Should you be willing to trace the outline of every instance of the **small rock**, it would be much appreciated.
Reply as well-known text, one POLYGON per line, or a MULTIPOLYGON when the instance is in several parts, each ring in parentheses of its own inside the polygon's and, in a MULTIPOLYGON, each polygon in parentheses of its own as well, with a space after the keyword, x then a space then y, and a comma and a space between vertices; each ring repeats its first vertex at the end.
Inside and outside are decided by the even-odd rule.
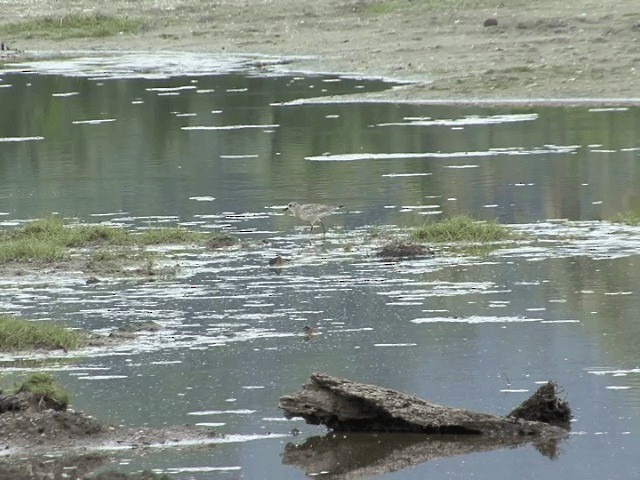
POLYGON ((486 27, 498 26, 498 21, 497 19, 492 17, 487 19, 483 22, 483 26, 486 27))

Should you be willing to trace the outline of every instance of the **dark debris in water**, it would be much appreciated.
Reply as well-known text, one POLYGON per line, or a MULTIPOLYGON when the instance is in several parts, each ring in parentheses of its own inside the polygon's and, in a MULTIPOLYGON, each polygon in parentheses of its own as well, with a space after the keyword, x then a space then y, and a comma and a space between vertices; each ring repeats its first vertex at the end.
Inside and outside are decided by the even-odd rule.
POLYGON ((435 254, 431 248, 415 242, 400 240, 393 240, 393 241, 383 246, 377 250, 376 255, 377 257, 386 258, 408 258, 424 256, 434 256, 435 254))
POLYGON ((319 329, 307 325, 302 329, 303 333, 303 340, 308 341, 312 340, 315 336, 319 335, 320 333, 319 329))
POLYGON ((278 255, 278 256, 275 257, 270 259, 268 263, 270 267, 280 267, 290 262, 290 260, 278 255))
POLYGON ((269 269, 273 272, 279 275, 282 271, 282 267, 286 265, 292 261, 279 255, 273 258, 268 261, 269 269))

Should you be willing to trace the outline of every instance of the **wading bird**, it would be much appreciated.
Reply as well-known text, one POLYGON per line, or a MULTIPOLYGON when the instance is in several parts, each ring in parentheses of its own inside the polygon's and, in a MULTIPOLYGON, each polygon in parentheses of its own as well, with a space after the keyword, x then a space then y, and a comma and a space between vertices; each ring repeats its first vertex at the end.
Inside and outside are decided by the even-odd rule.
POLYGON ((334 206, 312 203, 314 204, 300 204, 296 202, 290 202, 284 211, 289 211, 296 217, 311 224, 311 228, 310 232, 312 232, 315 224, 319 222, 323 230, 323 234, 326 233, 322 218, 332 214, 337 210, 344 207, 342 205, 338 206, 334 206))

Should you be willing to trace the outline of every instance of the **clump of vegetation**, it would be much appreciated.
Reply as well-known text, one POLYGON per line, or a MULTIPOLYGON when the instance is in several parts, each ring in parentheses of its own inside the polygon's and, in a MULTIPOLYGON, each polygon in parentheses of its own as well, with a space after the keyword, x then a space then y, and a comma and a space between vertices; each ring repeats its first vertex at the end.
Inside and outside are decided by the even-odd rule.
POLYGON ((69 403, 69 395, 55 380, 51 375, 44 373, 33 373, 21 384, 16 388, 16 393, 26 392, 32 394, 33 399, 40 408, 49 408, 60 411, 66 410, 69 403))
POLYGON ((66 249, 62 246, 43 241, 24 238, 13 239, 5 236, 3 240, 0 244, 0 264, 13 261, 26 262, 37 260, 47 262, 51 262, 63 260, 67 255, 66 249))
MULTIPOLYGON (((234 244, 236 240, 229 235, 217 233, 196 232, 181 228, 153 228, 140 232, 132 232, 120 227, 114 227, 103 225, 66 225, 61 218, 52 216, 36 220, 14 230, 0 235, 0 264, 13 261, 24 262, 38 261, 47 262, 67 260, 70 254, 70 249, 101 247, 103 249, 92 252, 88 265, 95 268, 99 262, 104 262, 108 271, 109 265, 121 272, 121 261, 141 262, 147 265, 153 262, 153 255, 141 249, 148 246, 164 244, 199 244, 209 248, 218 248, 234 244), (130 247, 139 247, 141 250, 131 251, 130 247)), ((96 268, 91 271, 102 270, 96 268)))
POLYGON ((36 242, 53 246, 71 248, 102 244, 123 245, 129 243, 127 231, 121 228, 115 228, 102 225, 89 225, 67 226, 60 217, 50 216, 29 223, 6 235, 8 240, 36 242))
POLYGON ((229 235, 217 233, 218 234, 212 234, 209 239, 205 241, 205 247, 209 249, 216 249, 231 246, 237 243, 237 240, 229 235))
POLYGON ((76 349, 83 345, 86 339, 83 333, 71 330, 57 325, 53 325, 41 322, 33 322, 21 319, 8 315, 0 315, 0 351, 11 351, 31 349, 58 349, 69 350, 76 349))
POLYGON ((477 221, 466 215, 459 215, 437 222, 428 222, 421 226, 416 228, 411 234, 412 238, 417 241, 422 242, 445 243, 450 242, 474 242, 481 243, 496 242, 514 239, 517 236, 509 228, 492 221, 485 222, 477 221))
POLYGON ((433 251, 427 247, 414 241, 396 239, 386 244, 376 251, 376 256, 384 258, 406 258, 429 255, 434 255, 433 251))
POLYGON ((144 21, 137 19, 115 17, 97 13, 92 14, 70 14, 57 17, 49 16, 37 19, 10 23, 0 26, 0 33, 4 36, 17 36, 25 38, 37 37, 44 39, 60 40, 70 38, 94 38, 111 36, 123 34, 134 34, 144 29, 147 25, 144 21))
POLYGON ((632 226, 636 226, 640 225, 640 211, 636 210, 629 210, 617 214, 610 220, 614 223, 618 223, 632 226))

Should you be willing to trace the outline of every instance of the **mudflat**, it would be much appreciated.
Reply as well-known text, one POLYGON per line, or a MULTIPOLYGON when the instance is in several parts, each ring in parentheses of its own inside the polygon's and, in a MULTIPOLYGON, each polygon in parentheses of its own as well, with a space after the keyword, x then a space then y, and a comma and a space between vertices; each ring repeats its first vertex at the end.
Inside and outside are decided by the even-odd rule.
POLYGON ((616 103, 640 103, 640 5, 635 1, 604 2, 597 0, 577 0, 570 2, 559 0, 451 0, 178 0, 114 0, 107 2, 92 0, 24 1, 3 1, 0 25, 24 22, 25 29, 0 34, 1 42, 26 54, 35 51, 63 52, 79 50, 157 52, 186 51, 228 54, 283 56, 293 60, 286 66, 293 71, 337 72, 390 78, 414 83, 373 96, 394 100, 425 101, 486 101, 495 103, 517 101, 616 103), (76 15, 95 15, 141 21, 141 27, 135 31, 101 37, 64 37, 53 39, 29 31, 29 21, 44 18, 59 20, 76 15))

